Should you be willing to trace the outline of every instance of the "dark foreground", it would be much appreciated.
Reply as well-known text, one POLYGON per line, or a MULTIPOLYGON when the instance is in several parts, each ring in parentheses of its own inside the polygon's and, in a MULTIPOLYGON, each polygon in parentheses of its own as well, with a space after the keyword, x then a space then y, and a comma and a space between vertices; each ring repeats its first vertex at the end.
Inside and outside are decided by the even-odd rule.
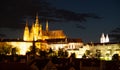
POLYGON ((36 58, 38 59, 30 60, 22 59, 18 61, 17 59, 16 62, 14 58, 14 61, 4 60, 3 59, 0 63, 0 70, 120 70, 120 61, 103 61, 96 59, 84 59, 68 58, 53 58, 49 59, 45 58, 36 58))

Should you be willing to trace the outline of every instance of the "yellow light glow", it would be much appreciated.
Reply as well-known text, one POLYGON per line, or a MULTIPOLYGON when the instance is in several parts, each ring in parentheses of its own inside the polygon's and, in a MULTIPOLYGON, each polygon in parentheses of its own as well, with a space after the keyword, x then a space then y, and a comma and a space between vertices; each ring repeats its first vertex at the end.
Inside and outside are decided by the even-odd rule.
POLYGON ((29 52, 29 47, 33 44, 29 42, 9 42, 8 44, 12 45, 13 49, 14 47, 18 48, 18 51, 16 51, 20 54, 18 55, 25 55, 28 50, 29 52))
POLYGON ((107 62, 108 61, 112 60, 112 57, 108 56, 110 57, 105 56, 104 58, 107 62))
POLYGON ((20 44, 20 48, 19 46, 20 50, 20 54, 25 55, 28 48, 26 43, 24 43, 20 44))

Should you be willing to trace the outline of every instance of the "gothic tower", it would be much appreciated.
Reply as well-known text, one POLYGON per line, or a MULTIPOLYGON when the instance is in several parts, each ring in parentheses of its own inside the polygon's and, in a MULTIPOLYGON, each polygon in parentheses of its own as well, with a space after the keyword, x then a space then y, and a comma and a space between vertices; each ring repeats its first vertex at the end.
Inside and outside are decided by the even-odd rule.
POLYGON ((26 25, 24 31, 23 40, 25 41, 29 41, 29 30, 28 25, 28 21, 26 21, 26 25))
POLYGON ((104 33, 102 33, 102 35, 100 39, 100 43, 108 43, 109 41, 108 33, 105 37, 104 33))
POLYGON ((48 33, 49 28, 48 27, 48 19, 46 22, 46 30, 48 33))
POLYGON ((34 23, 33 23, 31 28, 30 31, 30 41, 33 41, 34 35, 34 23))
POLYGON ((35 41, 39 39, 43 40, 48 39, 52 39, 61 38, 65 38, 66 37, 63 32, 62 30, 51 30, 50 32, 48 24, 48 19, 46 22, 46 27, 44 31, 42 28, 42 24, 39 24, 39 20, 38 15, 37 13, 35 21, 32 25, 31 30, 30 28, 30 32, 29 33, 28 23, 27 21, 26 26, 24 32, 24 40, 27 41, 25 40, 29 41, 33 41, 34 40, 35 41))
POLYGON ((105 43, 105 37, 103 32, 102 35, 100 39, 100 43, 105 43))
POLYGON ((37 12, 36 19, 34 29, 34 40, 37 40, 39 35, 39 27, 40 29, 39 25, 39 21, 38 14, 37 12))
POLYGON ((39 33, 38 39, 42 39, 42 24, 40 24, 39 33))
POLYGON ((106 43, 110 42, 109 41, 109 37, 107 33, 105 40, 106 38, 106 43))

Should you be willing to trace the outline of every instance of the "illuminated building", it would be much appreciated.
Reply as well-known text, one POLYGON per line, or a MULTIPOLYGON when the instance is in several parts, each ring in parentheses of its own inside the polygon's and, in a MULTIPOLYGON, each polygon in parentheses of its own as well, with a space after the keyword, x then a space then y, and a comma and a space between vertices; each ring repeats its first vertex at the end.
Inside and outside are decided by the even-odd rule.
POLYGON ((3 42, 1 43, 6 43, 12 46, 13 49, 15 47, 19 49, 19 52, 16 52, 20 55, 25 55, 27 51, 30 51, 30 47, 33 46, 33 41, 35 41, 35 47, 42 50, 46 50, 50 48, 51 48, 55 51, 57 51, 60 49, 58 48, 71 49, 75 49, 77 48, 78 50, 79 46, 82 46, 83 45, 83 41, 82 43, 81 39, 76 39, 66 38, 68 37, 64 34, 63 30, 49 30, 48 20, 47 22, 46 20, 46 26, 45 31, 42 27, 42 24, 39 24, 39 20, 38 15, 37 13, 35 23, 32 24, 31 28, 28 27, 28 21, 26 21, 25 29, 24 30, 23 38, 22 40, 16 39, 17 40, 12 40, 8 41, 10 40, 4 40, 6 39, 0 40, 3 42))
POLYGON ((109 43, 109 37, 107 33, 106 38, 106 43, 109 43))
POLYGON ((51 39, 55 39, 66 38, 65 34, 64 34, 63 30, 49 30, 48 21, 46 21, 46 29, 44 30, 43 31, 42 24, 39 24, 39 19, 37 14, 35 22, 32 26, 30 30, 29 31, 28 22, 26 22, 26 24, 24 32, 23 40, 26 41, 33 41, 34 38, 34 41, 39 40, 51 39))
MULTIPOLYGON (((69 38, 64 34, 63 30, 49 30, 48 20, 47 22, 46 20, 46 26, 45 31, 42 27, 42 24, 39 24, 39 20, 38 15, 37 13, 35 23, 32 24, 31 28, 28 27, 28 21, 26 21, 26 23, 24 31, 23 38, 22 40, 18 39, 1 39, 0 42, 1 40, 0 45, 0 49, 3 46, 8 46, 6 45, 12 46, 12 48, 18 47, 17 48, 20 50, 16 53, 20 55, 25 55, 27 51, 30 51, 30 47, 33 46, 33 41, 35 41, 35 47, 42 50, 47 50, 51 48, 52 48, 53 51, 57 51, 61 48, 62 48, 68 52, 68 57, 73 53, 75 53, 77 58, 82 58, 82 57, 85 53, 89 59, 90 58, 92 57, 96 54, 96 50, 100 50, 102 54, 101 59, 103 56, 105 60, 109 59, 110 60, 113 55, 117 53, 118 54, 120 55, 120 44, 118 43, 109 43, 109 37, 107 33, 106 37, 103 32, 102 35, 100 38, 100 43, 91 43, 83 44, 82 40, 81 39, 77 39, 69 38), (87 54, 89 53, 85 51, 89 51, 91 53, 87 54)), ((0 51, 1 53, 1 49, 0 51)))
POLYGON ((103 32, 100 39, 100 43, 108 43, 109 42, 109 38, 107 33, 106 38, 103 32))
POLYGON ((46 26, 45 31, 42 27, 42 24, 39 24, 39 20, 38 15, 37 13, 35 23, 33 23, 31 29, 28 27, 28 23, 26 20, 26 25, 24 31, 23 40, 26 41, 39 41, 35 43, 35 46, 40 49, 45 50, 51 48, 50 46, 49 48, 49 43, 48 45, 47 40, 55 40, 59 39, 57 40, 62 39, 66 39, 67 38, 63 31, 64 30, 49 30, 48 20, 47 22, 46 20, 46 26))

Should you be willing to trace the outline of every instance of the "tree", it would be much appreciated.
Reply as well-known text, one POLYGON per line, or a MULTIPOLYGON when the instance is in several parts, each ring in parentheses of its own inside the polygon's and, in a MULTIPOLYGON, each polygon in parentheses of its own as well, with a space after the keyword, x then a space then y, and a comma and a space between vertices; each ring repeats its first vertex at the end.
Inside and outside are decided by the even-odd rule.
POLYGON ((119 59, 119 55, 118 54, 114 54, 112 57, 113 62, 114 61, 118 61, 119 59))
POLYGON ((90 54, 90 50, 86 50, 85 53, 88 57, 90 54))
POLYGON ((63 57, 63 58, 68 56, 68 52, 62 48, 63 49, 59 48, 58 53, 58 57, 63 57))
POLYGON ((47 52, 44 50, 40 50, 39 53, 41 57, 46 58, 47 56, 47 52))
POLYGON ((48 51, 47 55, 50 57, 56 56, 55 55, 55 53, 52 49, 51 47, 48 51))
POLYGON ((48 53, 52 53, 55 52, 51 49, 53 48, 50 48, 48 53))
POLYGON ((0 54, 2 54, 6 55, 11 53, 12 47, 12 46, 5 43, 4 43, 0 45, 0 54))
POLYGON ((11 50, 12 54, 12 55, 16 55, 18 51, 18 48, 14 47, 16 48, 12 48, 12 52, 11 50))
POLYGON ((95 57, 96 55, 96 58, 100 58, 101 56, 101 52, 98 48, 96 51, 95 57))
POLYGON ((67 50, 65 50, 64 55, 64 57, 68 57, 68 53, 67 50))
POLYGON ((76 54, 74 53, 73 53, 69 56, 72 58, 76 58, 76 54))

